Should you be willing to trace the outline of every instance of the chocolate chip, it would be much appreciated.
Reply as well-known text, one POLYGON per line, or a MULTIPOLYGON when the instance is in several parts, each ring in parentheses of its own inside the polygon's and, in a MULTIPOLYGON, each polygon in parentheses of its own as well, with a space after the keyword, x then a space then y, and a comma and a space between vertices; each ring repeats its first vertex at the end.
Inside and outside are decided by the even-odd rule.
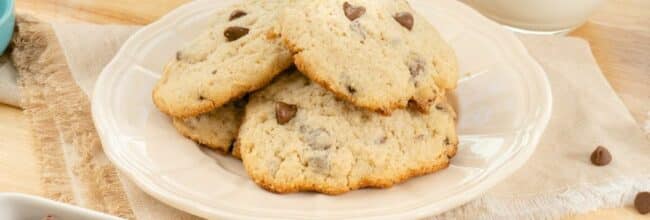
POLYGON ((591 160, 592 164, 599 166, 603 166, 608 164, 612 161, 612 157, 610 153, 606 148, 602 146, 598 146, 593 152, 591 155, 591 160))
POLYGON ((229 21, 231 21, 244 16, 248 14, 247 13, 241 10, 236 10, 234 11, 230 14, 229 21))
POLYGON ((227 28, 224 32, 224 35, 227 39, 229 41, 234 41, 244 36, 249 33, 249 29, 247 28, 236 26, 235 26, 227 28))
POLYGON ((353 6, 347 2, 346 2, 343 4, 343 8, 345 16, 351 21, 352 21, 360 17, 365 14, 366 10, 365 7, 361 6, 353 6))
POLYGON ((447 136, 444 140, 444 144, 447 145, 451 144, 450 143, 450 140, 447 136))
POLYGON ((442 111, 444 110, 444 106, 443 106, 439 104, 435 106, 436 109, 442 111))
POLYGON ((397 22, 410 31, 412 28, 414 23, 414 19, 411 13, 407 12, 402 12, 395 14, 393 17, 397 22))
POLYGON ((353 87, 349 85, 348 84, 347 89, 350 94, 355 94, 357 92, 356 88, 353 87))
POLYGON ((213 70, 212 73, 212 75, 216 75, 217 71, 218 70, 213 70))
POLYGON ((204 99, 205 101, 205 97, 201 95, 199 96, 199 100, 203 101, 204 99))
POLYGON ((282 102, 276 102, 275 111, 276 109, 276 120, 278 124, 283 125, 287 123, 293 118, 294 118, 297 112, 297 107, 298 106, 289 104, 282 102))
POLYGON ((181 60, 182 56, 181 52, 180 51, 176 53, 176 60, 179 61, 181 60))
POLYGON ((641 192, 637 194, 634 201, 634 205, 637 210, 640 214, 645 214, 650 213, 650 192, 641 192))

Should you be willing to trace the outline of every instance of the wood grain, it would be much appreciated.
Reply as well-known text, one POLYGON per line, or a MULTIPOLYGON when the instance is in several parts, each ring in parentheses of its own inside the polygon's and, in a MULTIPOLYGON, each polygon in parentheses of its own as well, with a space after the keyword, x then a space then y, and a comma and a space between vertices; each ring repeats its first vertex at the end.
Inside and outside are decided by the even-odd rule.
POLYGON ((0 192, 19 192, 37 195, 41 195, 38 167, 31 145, 31 135, 28 123, 22 112, 18 109, 2 104, 0 104, 0 192))
MULTIPOLYGON (((584 39, 590 43, 595 57, 609 82, 628 108, 640 126, 650 119, 650 62, 650 0, 608 0, 592 17, 585 25, 570 34, 572 36, 584 39)), ((53 21, 86 22, 102 24, 127 24, 144 25, 155 20, 166 13, 189 0, 52 0, 17 0, 17 12, 33 14, 42 19, 53 21)), ((0 105, 0 191, 12 191, 39 194, 37 166, 31 153, 29 128, 27 122, 18 109, 0 105)), ((604 209, 583 215, 569 216, 566 219, 638 219, 650 217, 639 215, 631 206, 622 208, 604 209)))
POLYGON ((121 24, 144 25, 150 23, 166 13, 184 3, 189 2, 189 0, 141 0, 137 1, 131 0, 16 0, 16 7, 19 12, 29 13, 43 19, 62 21, 80 21, 101 24, 121 24))

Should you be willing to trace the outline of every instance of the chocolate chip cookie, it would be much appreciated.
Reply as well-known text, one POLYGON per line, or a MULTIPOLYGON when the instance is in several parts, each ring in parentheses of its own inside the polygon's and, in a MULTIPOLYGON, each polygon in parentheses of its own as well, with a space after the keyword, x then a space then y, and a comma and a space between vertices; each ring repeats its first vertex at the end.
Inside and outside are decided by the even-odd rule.
POLYGON ((301 0, 294 7, 290 7, 280 18, 281 27, 279 31, 286 44, 293 53, 296 66, 311 79, 334 93, 339 97, 362 107, 376 111, 388 113, 395 109, 407 106, 409 102, 426 111, 440 94, 445 90, 455 88, 457 79, 457 62, 453 51, 426 19, 414 11, 405 0, 301 0))
POLYGON ((237 136, 239 127, 242 121, 244 110, 244 106, 233 103, 229 103, 210 112, 184 119, 180 118, 174 118, 173 123, 176 129, 185 136, 201 144, 211 148, 219 150, 225 153, 229 153, 231 147, 237 136))
POLYGON ((445 168, 456 151, 458 140, 455 129, 455 113, 442 97, 434 99, 428 114, 412 109, 397 109, 389 117, 351 104, 336 98, 332 93, 298 73, 282 74, 269 86, 251 96, 239 134, 237 143, 247 172, 258 185, 271 191, 283 193, 301 191, 314 191, 330 194, 338 194, 365 187, 388 187, 412 177, 429 173, 445 168))
POLYGON ((282 45, 281 40, 272 34, 271 30, 277 27, 277 16, 289 4, 290 0, 250 0, 218 12, 212 26, 195 40, 179 51, 170 63, 165 67, 164 74, 154 89, 153 98, 156 105, 160 110, 174 117, 186 118, 206 113, 265 85, 275 76, 292 64, 291 53, 282 45))

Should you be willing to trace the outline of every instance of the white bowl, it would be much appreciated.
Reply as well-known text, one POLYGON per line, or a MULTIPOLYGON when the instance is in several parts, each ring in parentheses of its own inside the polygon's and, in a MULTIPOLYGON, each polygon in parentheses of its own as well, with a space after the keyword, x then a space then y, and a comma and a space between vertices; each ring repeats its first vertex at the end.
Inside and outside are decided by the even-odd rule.
POLYGON ((90 219, 97 220, 123 220, 123 219, 91 210, 78 207, 42 198, 23 194, 13 193, 0 193, 0 219, 7 220, 40 220, 49 215, 61 220, 86 220, 90 219))
POLYGON ((206 27, 208 18, 214 11, 236 2, 235 0, 198 0, 181 7, 132 36, 102 73, 97 82, 92 103, 93 117, 108 158, 147 193, 172 206, 205 218, 225 218, 252 219, 256 218, 297 219, 380 218, 389 219, 415 218, 433 215, 460 205, 479 195, 523 165, 533 152, 550 117, 551 107, 550 87, 543 71, 515 36, 471 9, 453 0, 412 0, 412 6, 430 20, 457 52, 461 72, 463 76, 456 91, 460 141, 459 150, 450 167, 437 173, 416 178, 388 189, 364 189, 337 196, 328 196, 314 193, 274 194, 257 187, 248 177, 239 161, 201 148, 175 131, 169 118, 155 108, 151 99, 151 92, 164 66, 184 44, 192 39, 206 27))

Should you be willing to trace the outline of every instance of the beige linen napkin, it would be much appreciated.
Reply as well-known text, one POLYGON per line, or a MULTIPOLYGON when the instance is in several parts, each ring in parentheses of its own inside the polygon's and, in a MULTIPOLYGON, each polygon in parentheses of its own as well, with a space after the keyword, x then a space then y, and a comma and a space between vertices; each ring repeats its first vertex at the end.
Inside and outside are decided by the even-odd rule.
POLYGON ((1 55, 0 58, 0 103, 2 103, 14 106, 19 107, 20 97, 19 91, 17 83, 17 73, 15 69, 11 63, 6 55, 1 55))
MULTIPOLYGON (((474 201, 434 218, 465 219, 556 218, 572 213, 580 213, 604 207, 615 207, 630 204, 635 192, 650 189, 650 145, 627 110, 605 80, 597 66, 586 43, 578 39, 555 37, 521 37, 522 41, 547 72, 552 86, 554 102, 553 116, 537 150, 525 166, 474 201), (589 155, 596 145, 606 145, 614 156, 613 162, 607 167, 596 167, 590 164, 589 155)), ((149 219, 189 219, 194 217, 169 207, 146 195, 107 161, 92 123, 89 102, 94 81, 99 73, 135 28, 122 26, 104 26, 80 24, 44 24, 21 16, 18 20, 19 32, 14 40, 12 58, 19 70, 23 105, 34 129, 34 148, 41 165, 43 188, 47 197, 128 218, 149 219)))

